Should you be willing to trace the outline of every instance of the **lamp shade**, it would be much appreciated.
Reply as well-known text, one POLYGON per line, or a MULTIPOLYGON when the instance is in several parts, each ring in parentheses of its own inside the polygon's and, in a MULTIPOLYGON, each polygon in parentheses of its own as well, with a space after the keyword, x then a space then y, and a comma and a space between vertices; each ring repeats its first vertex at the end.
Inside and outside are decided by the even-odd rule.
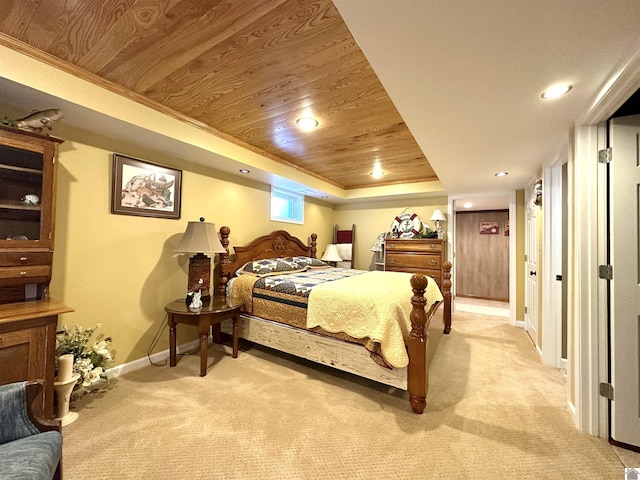
POLYGON ((215 224, 204 221, 202 217, 199 222, 195 221, 189 221, 186 230, 180 242, 175 249, 176 252, 217 253, 222 253, 226 251, 220 241, 216 231, 215 224))
POLYGON ((446 220, 441 209, 435 209, 430 219, 432 221, 444 221, 446 220))
POLYGON ((334 244, 328 244, 324 254, 321 260, 331 262, 338 262, 342 261, 342 259, 339 254, 338 251, 337 246, 334 244))

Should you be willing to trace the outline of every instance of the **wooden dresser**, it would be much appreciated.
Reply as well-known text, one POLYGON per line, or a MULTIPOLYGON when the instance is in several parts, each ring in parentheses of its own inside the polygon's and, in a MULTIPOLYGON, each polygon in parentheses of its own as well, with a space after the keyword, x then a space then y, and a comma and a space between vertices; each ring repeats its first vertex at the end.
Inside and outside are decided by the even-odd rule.
POLYGON ((440 288, 442 288, 443 270, 443 265, 446 260, 446 244, 444 240, 440 239, 387 239, 385 242, 385 271, 398 271, 423 274, 434 278, 440 288))

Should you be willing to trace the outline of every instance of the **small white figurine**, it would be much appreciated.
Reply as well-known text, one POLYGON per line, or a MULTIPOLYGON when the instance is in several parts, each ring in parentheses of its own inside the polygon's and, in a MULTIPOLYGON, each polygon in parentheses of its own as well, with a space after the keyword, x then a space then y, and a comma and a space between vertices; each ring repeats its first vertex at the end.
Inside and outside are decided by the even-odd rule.
POLYGON ((28 194, 23 197, 22 196, 22 200, 25 205, 29 205, 36 206, 39 204, 40 200, 38 196, 34 194, 28 194))
POLYGON ((191 303, 189 306, 190 309, 198 309, 202 307, 203 303, 201 299, 201 290, 197 291, 199 292, 194 292, 192 298, 191 303))

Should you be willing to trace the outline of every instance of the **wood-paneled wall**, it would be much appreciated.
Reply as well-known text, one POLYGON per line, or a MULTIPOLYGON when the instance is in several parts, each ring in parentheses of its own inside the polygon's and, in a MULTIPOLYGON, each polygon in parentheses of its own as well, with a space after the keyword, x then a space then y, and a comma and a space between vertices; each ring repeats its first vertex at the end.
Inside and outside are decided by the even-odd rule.
POLYGON ((504 233, 509 221, 509 214, 507 210, 456 212, 456 294, 462 296, 468 296, 486 299, 509 301, 509 236, 504 233), (481 234, 481 223, 492 222, 497 224, 497 234, 481 234))

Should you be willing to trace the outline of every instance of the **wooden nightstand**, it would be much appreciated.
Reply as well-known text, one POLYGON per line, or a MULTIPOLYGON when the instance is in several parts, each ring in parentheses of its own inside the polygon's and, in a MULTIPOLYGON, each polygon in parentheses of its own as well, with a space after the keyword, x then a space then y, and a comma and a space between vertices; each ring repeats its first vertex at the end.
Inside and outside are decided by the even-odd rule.
POLYGON ((219 326, 221 322, 229 318, 233 318, 233 359, 238 357, 238 324, 239 314, 242 303, 232 303, 228 298, 221 296, 212 296, 210 302, 198 309, 190 310, 184 300, 177 300, 168 304, 164 309, 168 314, 169 335, 170 343, 170 367, 174 367, 176 363, 176 325, 179 323, 198 326, 200 335, 200 376, 206 376, 207 368, 208 339, 211 326, 219 326))

